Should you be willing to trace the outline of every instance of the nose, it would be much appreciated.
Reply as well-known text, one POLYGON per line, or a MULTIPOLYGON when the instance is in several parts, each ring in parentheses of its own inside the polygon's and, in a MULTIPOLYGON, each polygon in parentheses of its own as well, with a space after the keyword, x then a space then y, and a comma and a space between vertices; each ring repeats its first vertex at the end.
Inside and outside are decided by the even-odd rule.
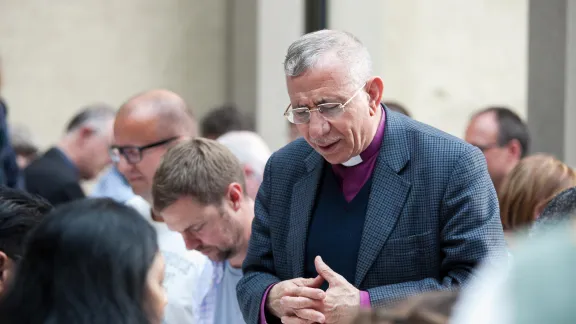
POLYGON ((309 125, 309 136, 312 138, 320 138, 324 136, 329 133, 330 129, 330 126, 328 122, 317 112, 313 112, 310 116, 309 125))
POLYGON ((201 245, 201 241, 194 237, 195 236, 189 233, 182 233, 182 234, 186 247, 187 250, 194 250, 198 248, 201 245))

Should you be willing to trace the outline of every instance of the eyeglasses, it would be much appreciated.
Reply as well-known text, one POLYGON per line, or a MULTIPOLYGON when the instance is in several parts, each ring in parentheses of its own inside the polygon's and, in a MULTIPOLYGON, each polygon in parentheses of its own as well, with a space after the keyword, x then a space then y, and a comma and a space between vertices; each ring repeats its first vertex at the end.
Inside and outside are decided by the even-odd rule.
POLYGON ((492 143, 494 144, 480 145, 473 145, 475 146, 481 150, 483 152, 484 152, 493 148, 502 147, 497 143, 492 143))
POLYGON ((143 146, 117 146, 115 145, 110 147, 109 152, 111 159, 114 163, 119 163, 121 154, 129 164, 136 164, 142 160, 142 152, 148 149, 160 146, 166 144, 179 138, 178 136, 159 141, 143 146))
POLYGON ((346 107, 357 95, 361 90, 365 87, 366 83, 361 86, 344 104, 340 103, 325 103, 316 105, 316 108, 310 109, 308 107, 292 108, 290 103, 283 114, 288 120, 290 122, 294 124, 304 124, 310 122, 311 112, 318 111, 322 117, 328 120, 332 120, 340 116, 346 107))

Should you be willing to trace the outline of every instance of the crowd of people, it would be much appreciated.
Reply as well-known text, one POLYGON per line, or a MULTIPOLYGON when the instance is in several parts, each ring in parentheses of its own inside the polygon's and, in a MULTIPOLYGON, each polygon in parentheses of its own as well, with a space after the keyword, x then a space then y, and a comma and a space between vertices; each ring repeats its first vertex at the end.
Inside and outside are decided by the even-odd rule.
POLYGON ((576 171, 552 155, 530 152, 530 134, 526 123, 508 107, 487 107, 472 115, 463 140, 417 121, 401 103, 383 100, 384 80, 373 73, 370 53, 358 39, 347 32, 324 30, 303 35, 288 47, 284 65, 290 104, 283 114, 289 124, 289 144, 273 153, 255 130, 254 119, 230 103, 213 110, 200 120, 179 94, 159 88, 132 95, 117 109, 101 102, 83 107, 68 123, 60 140, 42 154, 25 130, 6 123, 7 107, 0 104, 0 170, 0 323, 113 323, 188 324, 337 323, 341 324, 418 323, 575 323, 576 317, 570 303, 575 300, 569 277, 576 258, 572 215, 576 210, 576 171), (85 180, 97 181, 88 194, 82 185, 85 180))

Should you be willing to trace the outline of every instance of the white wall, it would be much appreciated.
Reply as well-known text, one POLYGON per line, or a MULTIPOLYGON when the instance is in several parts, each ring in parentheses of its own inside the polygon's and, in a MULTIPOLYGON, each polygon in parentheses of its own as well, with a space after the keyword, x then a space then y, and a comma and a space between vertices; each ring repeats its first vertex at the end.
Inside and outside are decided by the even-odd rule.
POLYGON ((42 146, 49 145, 58 139, 66 123, 80 106, 95 101, 104 101, 117 106, 131 95, 150 88, 166 87, 182 95, 199 114, 226 100, 226 0, 84 0, 80 1, 68 0, 49 1, 37 0, 1 0, 0 5, 0 54, 3 58, 5 86, 2 93, 10 105, 10 121, 25 123, 32 129, 42 146))
POLYGON ((272 150, 276 150, 287 143, 288 125, 283 113, 289 102, 285 81, 285 76, 283 68, 283 62, 289 45, 304 33, 304 0, 283 0, 279 1, 259 0, 257 38, 257 64, 256 68, 257 74, 257 90, 256 105, 258 132, 260 133, 272 150))
POLYGON ((527 0, 358 0, 340 0, 330 2, 330 28, 349 30, 357 35, 368 47, 373 55, 376 71, 384 78, 385 88, 384 99, 395 99, 405 104, 416 118, 457 136, 463 135, 470 113, 491 104, 509 105, 522 116, 526 116, 527 37, 527 0))

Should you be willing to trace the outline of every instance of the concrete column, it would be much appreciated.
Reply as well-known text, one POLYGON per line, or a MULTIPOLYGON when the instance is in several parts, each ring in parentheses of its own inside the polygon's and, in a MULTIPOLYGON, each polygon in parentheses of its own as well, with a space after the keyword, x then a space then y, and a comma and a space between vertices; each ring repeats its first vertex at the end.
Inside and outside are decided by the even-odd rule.
POLYGON ((272 150, 276 150, 287 143, 287 122, 282 115, 284 107, 289 103, 282 64, 288 45, 304 33, 304 0, 286 0, 280 1, 258 0, 248 0, 244 1, 229 0, 229 11, 231 19, 229 27, 232 35, 228 67, 231 72, 228 85, 229 91, 229 99, 247 111, 255 114, 258 132, 262 135, 272 150))
POLYGON ((576 121, 576 47, 576 0, 529 0, 528 88, 528 122, 532 138, 532 152, 545 152, 553 154, 570 165, 576 167, 575 127, 576 121))

